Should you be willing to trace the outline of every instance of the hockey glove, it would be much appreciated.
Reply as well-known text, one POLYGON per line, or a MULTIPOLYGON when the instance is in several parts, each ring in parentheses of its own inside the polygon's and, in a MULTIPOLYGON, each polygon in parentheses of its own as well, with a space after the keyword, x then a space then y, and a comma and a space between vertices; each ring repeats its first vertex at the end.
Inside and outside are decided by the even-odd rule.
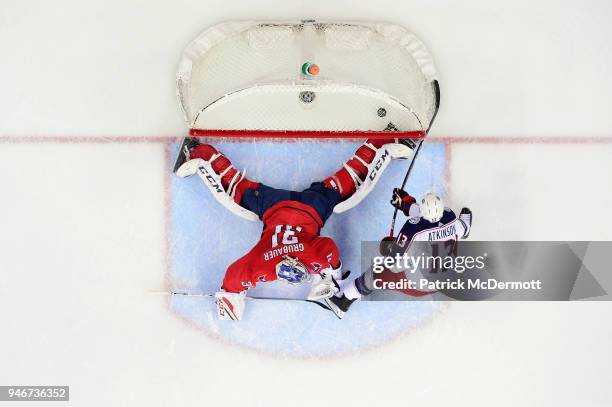
POLYGON ((379 253, 383 256, 390 256, 391 254, 393 243, 395 242, 395 238, 392 236, 387 236, 382 239, 379 244, 379 253))
POLYGON ((409 209, 411 204, 416 203, 416 199, 403 190, 399 188, 394 188, 392 198, 390 202, 392 206, 400 210, 408 217, 409 209))
POLYGON ((246 291, 239 293, 233 293, 222 291, 215 293, 215 302, 217 306, 218 316, 221 320, 241 320, 244 312, 246 291))
POLYGON ((338 293, 340 289, 339 282, 343 281, 341 274, 341 264, 335 269, 330 269, 332 268, 322 270, 319 274, 315 274, 310 291, 308 296, 308 300, 313 301, 318 301, 332 296, 338 293))

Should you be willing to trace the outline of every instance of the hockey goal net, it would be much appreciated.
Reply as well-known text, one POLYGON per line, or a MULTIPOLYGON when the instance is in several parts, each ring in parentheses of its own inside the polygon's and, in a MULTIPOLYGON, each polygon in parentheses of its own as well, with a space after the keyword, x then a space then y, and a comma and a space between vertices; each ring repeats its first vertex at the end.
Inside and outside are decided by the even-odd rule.
POLYGON ((400 26, 384 23, 347 23, 304 21, 300 22, 272 22, 242 21, 219 24, 204 31, 188 45, 182 56, 177 75, 177 94, 191 135, 216 137, 345 138, 382 137, 421 138, 425 136, 435 116, 439 102, 439 91, 434 63, 424 44, 413 34, 400 26))

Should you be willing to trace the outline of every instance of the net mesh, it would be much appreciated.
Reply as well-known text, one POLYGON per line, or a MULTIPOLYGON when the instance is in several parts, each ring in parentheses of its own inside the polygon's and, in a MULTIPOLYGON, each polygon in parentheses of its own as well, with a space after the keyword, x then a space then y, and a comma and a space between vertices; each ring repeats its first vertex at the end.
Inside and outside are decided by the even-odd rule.
POLYGON ((292 23, 231 22, 212 27, 193 40, 184 52, 177 77, 178 94, 185 117, 191 129, 294 131, 375 132, 390 131, 426 131, 434 115, 437 101, 434 84, 436 74, 432 59, 423 44, 415 35, 396 25, 377 23, 321 23, 309 21, 292 23), (320 67, 319 74, 309 73, 302 68, 305 63, 320 67))

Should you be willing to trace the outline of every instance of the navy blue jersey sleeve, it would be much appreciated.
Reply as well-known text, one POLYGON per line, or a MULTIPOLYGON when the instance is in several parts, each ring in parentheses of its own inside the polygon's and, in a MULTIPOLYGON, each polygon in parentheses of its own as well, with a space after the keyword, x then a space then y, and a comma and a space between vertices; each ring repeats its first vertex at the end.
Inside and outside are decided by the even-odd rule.
POLYGON ((449 208, 445 208, 443 214, 443 215, 440 221, 441 225, 440 226, 447 224, 455 220, 456 218, 454 211, 449 208))

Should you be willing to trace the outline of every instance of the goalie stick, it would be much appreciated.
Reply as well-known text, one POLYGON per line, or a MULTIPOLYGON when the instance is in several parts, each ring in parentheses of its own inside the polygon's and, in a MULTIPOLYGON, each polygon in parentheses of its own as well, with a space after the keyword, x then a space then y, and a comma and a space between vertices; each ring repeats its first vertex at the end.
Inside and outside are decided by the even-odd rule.
MULTIPOLYGON (((149 291, 150 294, 154 294, 164 296, 181 296, 186 297, 209 298, 214 298, 216 293, 199 292, 177 291, 170 290, 172 291, 149 291)), ((277 297, 254 297, 246 296, 245 298, 246 300, 265 301, 295 301, 309 303, 314 304, 321 307, 326 310, 333 311, 323 302, 312 300, 295 298, 277 297)))
MULTIPOLYGON (((204 292, 200 292, 178 291, 171 290, 169 291, 150 291, 148 293, 163 296, 178 296, 189 297, 210 298, 214 298, 215 293, 204 292)), ((245 299, 250 300, 259 300, 282 301, 290 301, 313 302, 305 299, 301 299, 281 297, 270 297, 250 296, 246 296, 245 299)))

